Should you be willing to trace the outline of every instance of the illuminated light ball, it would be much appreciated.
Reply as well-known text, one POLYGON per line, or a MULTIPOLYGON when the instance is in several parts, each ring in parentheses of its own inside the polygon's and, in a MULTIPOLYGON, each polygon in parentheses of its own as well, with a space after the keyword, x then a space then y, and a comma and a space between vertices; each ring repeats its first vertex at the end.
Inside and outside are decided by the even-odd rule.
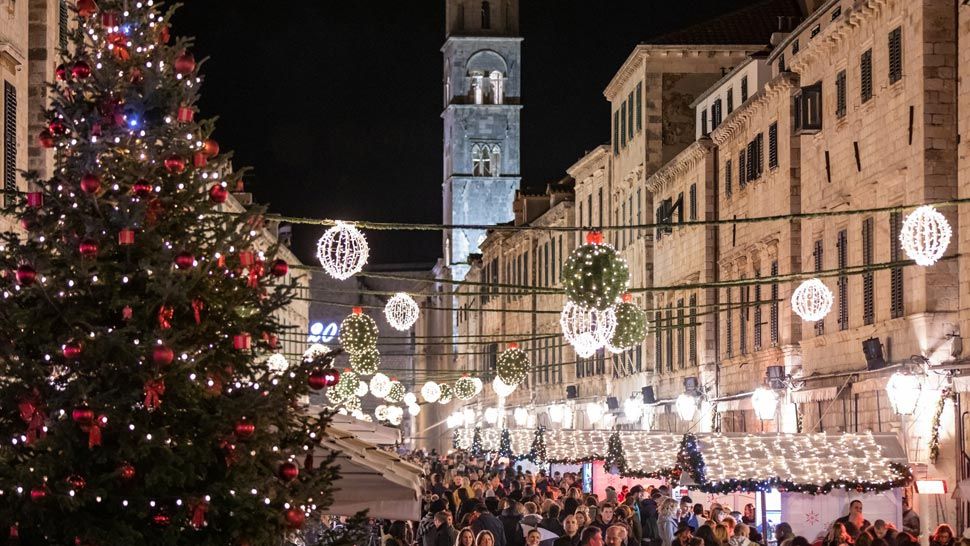
POLYGON ((455 428, 459 426, 463 423, 463 419, 460 413, 455 412, 457 413, 453 413, 447 417, 446 422, 447 427, 451 429, 455 428))
POLYGON ((560 324, 565 340, 573 347, 577 355, 582 358, 588 358, 609 342, 616 328, 617 318, 613 308, 598 310, 592 307, 580 306, 568 300, 561 313, 560 324))
POLYGON ((289 363, 284 355, 276 352, 267 359, 266 364, 269 372, 278 375, 283 375, 289 368, 289 363))
POLYGON ((495 377, 492 383, 492 387, 497 396, 504 398, 510 396, 516 389, 518 385, 509 385, 504 382, 500 377, 495 377))
POLYGON ((289 265, 285 260, 281 259, 277 259, 271 264, 270 271, 273 276, 278 278, 283 277, 287 275, 289 271, 289 265))
POLYGON ((359 378, 356 373, 348 369, 344 369, 339 380, 336 385, 329 389, 328 396, 336 401, 345 400, 354 396, 359 384, 359 378), (339 397, 339 400, 334 397, 339 397))
POLYGON ((569 300, 581 305, 603 310, 614 305, 615 301, 626 288, 629 280, 629 269, 626 262, 611 245, 605 244, 601 233, 594 232, 587 235, 587 243, 574 250, 563 265, 562 280, 566 294, 569 300))
POLYGON ((382 399, 387 397, 390 392, 392 384, 390 378, 385 374, 378 372, 369 380, 369 386, 371 394, 376 397, 382 399))
POLYGON ((801 283, 792 294, 791 300, 792 310, 805 321, 815 322, 823 319, 830 312, 833 302, 833 294, 819 278, 812 278, 801 283))
POLYGON ((343 400, 343 408, 350 412, 361 410, 362 404, 360 398, 355 396, 351 396, 343 400))
POLYGON ((454 396, 460 400, 468 400, 475 396, 475 384, 471 377, 465 375, 457 380, 454 385, 453 392, 454 390, 454 396))
POLYGON ((475 395, 479 394, 483 390, 484 386, 483 382, 480 378, 476 377, 472 377, 471 379, 473 386, 475 395))
POLYGON ((521 427, 526 425, 528 423, 529 413, 525 408, 521 407, 517 407, 513 412, 513 418, 516 425, 521 427))
POLYGON ((449 403, 453 400, 454 396, 454 389, 451 385, 445 384, 439 384, 440 391, 440 395, 438 399, 438 403, 444 405, 449 403))
POLYGON ((687 421, 692 421, 697 409, 698 399, 694 396, 689 394, 683 393, 676 398, 674 404, 676 411, 682 420, 687 421))
POLYGON ((640 420, 644 412, 644 406, 641 399, 636 397, 626 398, 624 402, 624 414, 627 420, 635 422, 640 420))
POLYGON ((484 420, 488 423, 493 425, 497 422, 498 418, 498 410, 493 407, 489 407, 484 410, 484 420))
POLYGON ((591 402, 586 405, 586 413, 590 423, 595 424, 599 422, 603 418, 605 411, 602 403, 598 402, 591 402))
POLYGON ((342 347, 351 355, 362 352, 367 349, 376 347, 378 335, 378 327, 374 319, 363 313, 361 307, 354 307, 352 313, 343 320, 340 327, 339 340, 342 347))
POLYGON ((374 411, 374 417, 379 421, 386 421, 388 417, 388 405, 381 404, 376 407, 374 411))
POLYGON ((81 256, 85 258, 91 258, 96 256, 98 252, 99 248, 98 243, 94 240, 89 238, 85 238, 80 241, 78 249, 81 256))
POLYGON ((132 184, 131 191, 137 196, 141 198, 149 197, 153 191, 153 187, 148 181, 143 179, 139 179, 139 180, 132 184))
POLYGON ((416 416, 420 414, 421 409, 420 405, 416 404, 411 404, 409 405, 408 406, 408 411, 410 416, 416 416))
POLYGON ((350 365, 355 372, 360 375, 372 375, 378 371, 381 360, 379 351, 374 347, 368 347, 359 352, 351 353, 349 360, 350 365))
POLYGON ((30 286, 36 281, 37 273, 33 266, 27 264, 22 264, 16 269, 15 276, 18 283, 23 286, 30 286))
POLYGON ((384 310, 385 315, 389 324, 398 331, 407 331, 414 325, 418 318, 419 312, 419 308, 417 304, 410 295, 403 292, 399 292, 392 297, 387 303, 384 310))
POLYGON ((96 174, 90 173, 85 173, 80 180, 80 187, 83 192, 89 194, 95 194, 101 189, 101 180, 96 174))
POLYGON ((400 425, 403 419, 403 408, 396 406, 388 406, 388 422, 395 426, 400 425))
POLYGON ((174 259, 174 262, 177 268, 181 270, 186 270, 194 267, 195 261, 195 257, 191 252, 187 251, 182 251, 177 254, 174 259))
POLYGON ((547 411, 550 421, 554 423, 560 423, 563 421, 565 414, 565 406, 561 404, 554 404, 548 407, 547 411))
POLYGON ((526 377, 531 365, 529 361, 527 353, 521 349, 514 343, 510 343, 505 351, 499 356, 496 364, 497 376, 504 383, 509 386, 515 386, 522 382, 526 377))
POLYGON ((317 256, 324 269, 335 279, 344 280, 361 271, 369 256, 369 249, 366 239, 363 234, 352 224, 338 221, 336 225, 328 229, 317 243, 317 256))
POLYGON ((918 407, 919 403, 920 395, 922 391, 922 377, 916 374, 905 372, 897 371, 890 378, 886 385, 886 389, 891 405, 896 413, 902 415, 912 415, 918 407))
POLYGON ((646 314, 642 309, 631 301, 628 294, 624 294, 624 301, 616 305, 614 309, 617 325, 607 345, 608 349, 615 354, 625 351, 641 344, 645 339, 647 330, 646 323, 646 314))
POLYGON ((404 399, 404 397, 407 392, 403 384, 395 379, 391 379, 390 386, 388 393, 385 397, 386 400, 393 403, 401 403, 404 399))
POLYGON ((357 388, 354 394, 359 398, 361 398, 366 395, 369 391, 368 385, 364 380, 360 380, 357 388))
POLYGON ((226 186, 220 183, 221 184, 216 184, 211 187, 208 194, 210 201, 216 204, 221 204, 226 202, 229 196, 229 192, 226 186))
POLYGON ((907 256, 921 266, 932 266, 943 256, 951 240, 952 230, 945 216, 928 204, 915 209, 905 220, 899 234, 900 243, 907 256))
POLYGON ((178 74, 187 75, 193 72, 196 67, 196 62, 192 53, 184 50, 176 59, 174 65, 175 70, 178 74))
POLYGON ((427 381, 422 387, 420 393, 425 402, 432 403, 437 402, 440 398, 442 393, 441 388, 435 381, 427 381))
POLYGON ((330 349, 324 345, 320 344, 312 344, 303 354, 303 363, 310 363, 317 359, 330 353, 330 349))
POLYGON ((288 461, 281 464, 279 469, 278 474, 283 481, 288 482, 292 481, 298 477, 299 473, 299 468, 295 463, 288 461))
POLYGON ((403 402, 407 405, 413 405, 417 403, 417 396, 412 392, 407 392, 403 398, 403 402))

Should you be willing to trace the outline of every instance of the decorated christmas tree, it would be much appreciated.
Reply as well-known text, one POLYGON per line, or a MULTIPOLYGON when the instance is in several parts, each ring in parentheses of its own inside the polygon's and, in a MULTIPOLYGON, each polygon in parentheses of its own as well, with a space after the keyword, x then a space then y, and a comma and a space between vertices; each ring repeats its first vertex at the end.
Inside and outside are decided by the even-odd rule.
POLYGON ((55 149, 55 177, 44 181, 28 175, 32 192, 7 196, 4 213, 19 218, 23 231, 3 234, 0 319, 0 527, 20 544, 159 545, 276 545, 331 503, 335 470, 329 457, 313 454, 327 421, 306 416, 296 402, 305 393, 311 368, 268 364, 283 328, 276 315, 291 300, 292 282, 282 282, 289 268, 272 247, 259 248, 264 221, 256 208, 234 215, 218 210, 240 178, 212 138, 213 120, 197 120, 196 102, 202 80, 188 40, 170 34, 171 10, 148 0, 78 0, 76 29, 52 85, 48 128, 39 136, 42 146, 55 149))

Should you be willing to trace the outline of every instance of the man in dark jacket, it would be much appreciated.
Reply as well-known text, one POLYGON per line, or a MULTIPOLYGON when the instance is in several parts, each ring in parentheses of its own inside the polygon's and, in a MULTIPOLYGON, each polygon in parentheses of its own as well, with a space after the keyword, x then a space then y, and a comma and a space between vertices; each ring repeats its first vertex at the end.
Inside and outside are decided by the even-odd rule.
POLYGON ((505 530, 501 521, 489 511, 483 503, 479 503, 473 507, 471 512, 473 520, 471 527, 476 536, 480 532, 484 530, 490 531, 495 539, 495 546, 506 546, 505 530))
POLYGON ((434 535, 434 546, 454 546, 457 538, 457 531, 449 522, 451 515, 446 511, 440 511, 435 514, 434 520, 434 524, 436 528, 433 533, 434 535))
POLYGON ((560 507, 556 504, 550 504, 546 517, 541 520, 539 526, 560 536, 565 535, 565 530, 559 520, 560 507))
POLYGON ((503 525, 506 542, 506 546, 524 546, 525 540, 520 523, 525 513, 524 505, 511 499, 506 499, 506 506, 499 518, 503 525))

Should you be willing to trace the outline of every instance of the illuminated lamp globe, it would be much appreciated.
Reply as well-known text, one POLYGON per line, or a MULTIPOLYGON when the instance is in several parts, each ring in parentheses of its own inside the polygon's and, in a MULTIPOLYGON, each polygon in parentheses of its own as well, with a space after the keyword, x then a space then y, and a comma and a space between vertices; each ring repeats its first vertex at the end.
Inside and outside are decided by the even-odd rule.
POLYGON ((373 318, 363 313, 361 307, 354 307, 351 314, 346 317, 341 323, 338 339, 342 347, 351 355, 361 353, 367 349, 376 347, 378 335, 378 327, 373 318))
POLYGON ((408 406, 408 411, 410 416, 416 416, 420 414, 421 409, 420 405, 416 404, 411 404, 409 405, 408 406))
POLYGON ((612 246, 604 243, 602 233, 594 232, 587 235, 587 244, 574 249, 562 266, 562 282, 568 299, 580 305, 587 306, 600 310, 613 306, 617 299, 626 288, 629 280, 629 269, 627 263, 612 246))
POLYGON ((381 404, 376 407, 374 411, 374 417, 379 421, 386 421, 388 416, 388 405, 381 404))
POLYGON ((753 392, 751 400, 754 410, 758 418, 763 421, 768 420, 774 420, 778 405, 778 395, 775 390, 762 387, 760 387, 753 392))
POLYGON ((395 379, 392 379, 390 388, 387 395, 385 397, 386 400, 393 403, 400 403, 402 402, 407 391, 403 384, 395 379))
POLYGON ((462 416, 458 413, 453 413, 446 418, 446 424, 448 428, 453 429, 461 425, 463 421, 462 416))
POLYGON ((830 312, 833 302, 833 294, 819 278, 813 278, 805 281, 794 290, 791 299, 792 310, 805 321, 815 322, 823 319, 830 312))
POLYGON ((425 402, 432 403, 437 402, 441 396, 441 388, 435 381, 428 381, 421 387, 421 395, 425 402))
POLYGON ((480 378, 476 377, 471 378, 474 389, 474 395, 480 394, 484 387, 483 381, 480 378))
POLYGON ((438 403, 443 405, 449 403, 453 400, 454 396, 454 390, 452 386, 447 384, 439 384, 440 391, 440 395, 438 399, 438 403))
POLYGON ((389 377, 382 373, 378 372, 369 380, 369 386, 371 394, 376 397, 382 399, 387 397, 391 389, 391 381, 389 377))
POLYGON ((497 422, 498 418, 498 410, 493 407, 489 407, 484 410, 484 420, 488 423, 493 425, 497 422))
POLYGON ((554 404, 549 406, 547 411, 550 421, 554 423, 560 423, 563 421, 565 410, 565 406, 561 404, 554 404))
POLYGON ((586 405, 586 413, 589 420, 591 424, 595 424, 599 422, 604 416, 605 410, 602 403, 598 402, 591 402, 586 405))
POLYGON ((456 398, 463 401, 468 400, 475 396, 476 392, 476 387, 472 378, 466 375, 457 380, 454 385, 454 394, 456 398))
POLYGON ((624 405, 624 414, 627 420, 634 422, 639 421, 644 413, 644 406, 641 400, 636 397, 632 397, 625 400, 624 405))
POLYGON ((512 386, 516 386, 526 378, 530 365, 529 359, 527 353, 521 349, 514 343, 510 343, 507 349, 500 354, 496 363, 496 368, 497 378, 507 385, 512 386))
POLYGON ((369 249, 366 239, 363 234, 352 224, 338 221, 335 225, 327 230, 318 242, 317 249, 317 257, 325 270, 335 279, 344 280, 361 271, 368 259, 369 249))
POLYGON ((493 390, 498 397, 505 398, 509 396, 516 390, 517 386, 515 385, 508 385, 502 381, 501 377, 496 377, 493 379, 492 386, 493 390))
POLYGON ((303 354, 303 363, 311 363, 316 359, 329 353, 330 349, 324 345, 316 343, 311 345, 303 354))
POLYGON ((921 266, 932 266, 943 256, 951 240, 952 230, 946 218, 932 206, 926 205, 916 209, 905 219, 899 234, 900 243, 907 256, 921 266))
POLYGON ((403 419, 403 408, 396 406, 388 406, 388 422, 394 426, 400 425, 403 419))
POLYGON ((528 421, 529 416, 529 412, 525 408, 521 407, 517 407, 513 412, 513 418, 516 425, 517 426, 521 427, 526 425, 528 421))
POLYGON ((890 378, 887 384, 886 388, 890 403, 897 414, 902 415, 912 415, 917 409, 922 389, 922 377, 918 375, 906 372, 897 371, 890 378))
POLYGON ((419 308, 417 304, 410 295, 400 292, 392 297, 387 303, 384 309, 385 316, 389 324, 398 331, 407 331, 414 325, 418 318, 419 314, 419 308))
POLYGON ((352 371, 348 369, 344 369, 337 384, 332 387, 328 390, 328 397, 338 403, 346 400, 349 398, 354 397, 360 381, 358 376, 352 371))
POLYGON ((369 392, 368 385, 364 380, 360 380, 358 386, 355 392, 355 396, 362 398, 369 392))
POLYGON ((641 344, 646 336, 647 328, 646 313, 632 301, 632 296, 628 293, 623 295, 623 301, 617 304, 614 309, 617 324, 613 334, 606 346, 611 353, 618 354, 641 344))
POLYGON ((685 421, 692 421, 697 409, 698 399, 692 395, 684 393, 678 396, 675 401, 675 408, 680 418, 685 421))
POLYGON ((407 405, 413 405, 417 403, 417 399, 416 395, 412 392, 407 392, 403 398, 403 402, 407 405))
POLYGON ((590 307, 583 307, 576 304, 571 301, 567 301, 560 316, 560 324, 565 339, 574 349, 579 358, 589 358, 599 349, 607 345, 615 330, 617 321, 613 308, 600 310, 590 307))
POLYGON ((376 347, 367 347, 355 353, 351 353, 349 357, 349 362, 353 370, 360 375, 371 375, 377 372, 379 368, 381 360, 380 353, 376 347))
POLYGON ((267 368, 270 373, 277 375, 282 375, 289 369, 289 363, 283 354, 275 353, 268 358, 266 362, 267 368))

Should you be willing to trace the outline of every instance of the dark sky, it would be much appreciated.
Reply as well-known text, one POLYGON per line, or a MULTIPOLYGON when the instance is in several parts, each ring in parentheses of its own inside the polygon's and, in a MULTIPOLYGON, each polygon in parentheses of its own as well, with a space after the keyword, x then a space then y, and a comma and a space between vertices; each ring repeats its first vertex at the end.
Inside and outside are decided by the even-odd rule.
MULTIPOLYGON (((441 223, 442 141, 442 60, 440 48, 444 40, 444 0, 345 2, 306 0, 288 2, 196 0, 181 8, 173 27, 178 34, 196 37, 195 57, 211 57, 202 70, 206 79, 201 104, 203 116, 219 116, 216 137, 223 150, 234 150, 236 166, 252 166, 255 171, 246 184, 259 202, 270 204, 274 212, 299 216, 410 222, 441 223)), ((587 150, 609 140, 609 107, 601 92, 637 42, 745 5, 744 0, 691 0, 664 2, 658 0, 581 2, 570 0, 522 0, 523 72, 522 153, 524 184, 535 188, 558 178, 587 150)), ((432 261, 440 255, 440 232, 368 232, 372 263, 432 261)), ((294 250, 309 264, 322 227, 295 228, 294 250)))

